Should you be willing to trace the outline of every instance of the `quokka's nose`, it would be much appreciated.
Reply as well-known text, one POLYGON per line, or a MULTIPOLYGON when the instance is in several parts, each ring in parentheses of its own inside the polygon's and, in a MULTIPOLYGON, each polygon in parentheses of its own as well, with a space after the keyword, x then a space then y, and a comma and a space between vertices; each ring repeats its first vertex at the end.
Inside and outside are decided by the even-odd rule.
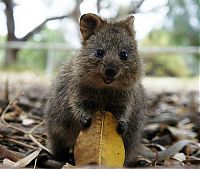
POLYGON ((110 67, 112 66, 108 67, 105 69, 105 75, 108 77, 115 77, 117 73, 116 68, 114 67, 110 67))

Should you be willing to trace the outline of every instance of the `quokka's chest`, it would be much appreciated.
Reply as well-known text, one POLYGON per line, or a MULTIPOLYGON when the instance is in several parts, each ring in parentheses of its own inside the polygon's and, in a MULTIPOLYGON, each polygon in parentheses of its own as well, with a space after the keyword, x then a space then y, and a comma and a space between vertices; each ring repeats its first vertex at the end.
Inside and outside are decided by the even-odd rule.
POLYGON ((90 105, 88 104, 95 105, 98 107, 104 108, 106 106, 110 104, 119 104, 119 105, 123 103, 128 101, 128 97, 127 93, 121 92, 122 91, 117 91, 110 89, 103 89, 99 90, 91 88, 80 88, 78 93, 77 98, 84 103, 87 103, 88 107, 90 105))

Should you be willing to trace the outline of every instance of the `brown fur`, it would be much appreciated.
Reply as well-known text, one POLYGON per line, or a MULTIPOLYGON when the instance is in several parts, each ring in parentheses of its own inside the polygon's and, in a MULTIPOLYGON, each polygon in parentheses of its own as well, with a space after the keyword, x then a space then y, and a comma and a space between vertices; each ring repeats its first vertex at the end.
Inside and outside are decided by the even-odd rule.
POLYGON ((145 122, 145 103, 143 87, 142 88, 141 80, 143 73, 141 58, 138 54, 133 26, 134 16, 128 16, 127 18, 117 21, 107 21, 94 14, 84 14, 80 20, 80 29, 83 39, 81 52, 77 57, 73 58, 63 66, 60 72, 54 82, 50 91, 51 92, 47 107, 47 125, 50 143, 54 154, 61 160, 67 160, 62 158, 67 156, 69 149, 74 147, 75 141, 82 127, 79 120, 84 116, 91 116, 97 111, 109 111, 113 113, 120 125, 121 120, 125 123, 125 130, 122 134, 125 146, 126 152, 125 166, 130 166, 134 163, 134 158, 137 154, 137 148, 141 140, 142 132, 145 122), (107 65, 112 65, 116 67, 117 73, 113 82, 109 84, 105 83, 105 69, 107 65), (119 53, 122 49, 128 51, 129 59, 125 61, 120 59, 119 53), (95 57, 95 51, 100 48, 106 52, 102 59, 95 57))

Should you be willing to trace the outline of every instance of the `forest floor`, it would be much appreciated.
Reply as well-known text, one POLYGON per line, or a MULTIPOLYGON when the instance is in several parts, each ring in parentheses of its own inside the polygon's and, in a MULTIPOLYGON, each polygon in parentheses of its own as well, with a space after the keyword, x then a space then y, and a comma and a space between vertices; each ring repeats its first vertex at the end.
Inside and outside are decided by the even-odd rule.
MULTIPOLYGON (((168 167, 175 168, 200 168, 200 111, 199 78, 187 78, 183 79, 175 78, 151 78, 147 77, 142 81, 146 90, 147 96, 148 111, 149 119, 144 132, 142 148, 136 164, 137 167, 158 167, 164 168, 168 167)), ((36 166, 40 168, 62 168, 63 164, 55 160, 53 156, 48 151, 46 144, 46 140, 47 136, 44 127, 43 117, 44 115, 44 108, 47 98, 47 92, 51 82, 49 77, 36 75, 32 73, 0 73, 0 114, 1 118, 0 125, 0 168, 8 168, 14 166, 20 168, 32 168, 36 166)))

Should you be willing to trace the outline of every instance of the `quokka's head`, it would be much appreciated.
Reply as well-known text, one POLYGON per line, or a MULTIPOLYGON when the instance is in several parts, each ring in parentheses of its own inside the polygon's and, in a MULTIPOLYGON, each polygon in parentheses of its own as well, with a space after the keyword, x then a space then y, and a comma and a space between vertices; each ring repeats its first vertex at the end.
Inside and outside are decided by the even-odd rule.
POLYGON ((112 88, 126 88, 132 85, 137 83, 140 79, 142 75, 142 66, 140 56, 138 55, 136 42, 135 39, 135 32, 133 26, 134 18, 133 16, 129 16, 123 19, 116 21, 109 21, 105 20, 94 14, 90 13, 81 16, 80 21, 80 30, 83 38, 82 45, 81 53, 78 59, 78 67, 76 67, 80 70, 80 78, 83 83, 89 85, 99 88, 111 87, 112 88))

